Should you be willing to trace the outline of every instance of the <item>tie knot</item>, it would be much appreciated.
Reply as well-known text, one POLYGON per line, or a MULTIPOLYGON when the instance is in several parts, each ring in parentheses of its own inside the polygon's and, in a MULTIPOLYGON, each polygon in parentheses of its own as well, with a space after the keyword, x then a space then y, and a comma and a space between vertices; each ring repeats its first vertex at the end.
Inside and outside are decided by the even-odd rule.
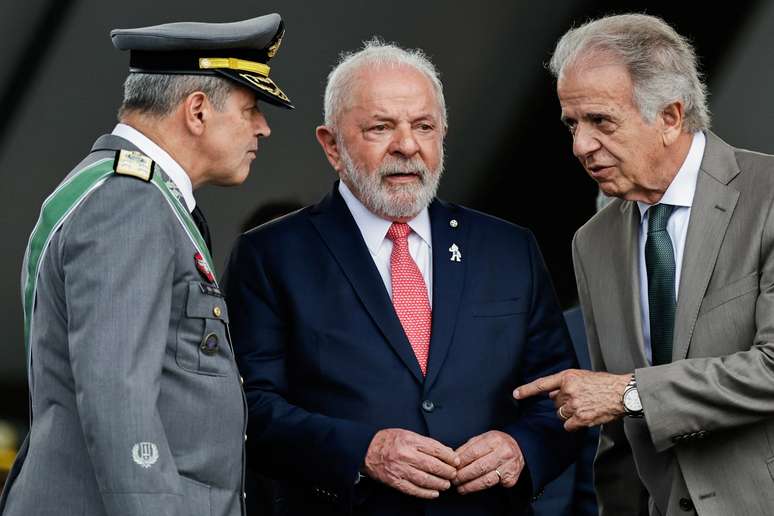
POLYGON ((409 225, 405 223, 394 222, 390 227, 387 232, 387 236, 390 240, 394 242, 404 240, 406 240, 408 236, 412 231, 409 225))
POLYGON ((665 230, 670 216, 675 206, 666 204, 657 204, 649 209, 648 233, 665 230))

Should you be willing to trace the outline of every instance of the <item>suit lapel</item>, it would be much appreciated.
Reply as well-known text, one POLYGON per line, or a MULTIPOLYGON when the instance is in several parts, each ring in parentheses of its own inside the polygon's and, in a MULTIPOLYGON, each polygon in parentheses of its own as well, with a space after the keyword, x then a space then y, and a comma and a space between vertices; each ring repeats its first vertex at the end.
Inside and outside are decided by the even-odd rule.
POLYGON ((432 237, 433 287, 432 322, 432 329, 425 391, 429 390, 437 377, 450 348, 457 320, 469 255, 475 251, 467 246, 469 225, 463 215, 462 211, 436 199, 429 207, 432 237), (459 261, 452 260, 452 249, 455 244, 460 254, 459 261))
POLYGON ((628 335, 633 335, 635 339, 626 339, 630 342, 629 349, 635 367, 644 367, 648 365, 647 359, 644 350, 644 338, 642 328, 643 323, 641 312, 639 265, 639 243, 640 215, 636 202, 625 202, 621 204, 624 238, 622 239, 623 249, 614 255, 623 257, 622 269, 624 276, 622 285, 632 285, 624 297, 625 306, 622 311, 624 315, 626 325, 629 329, 628 335))
POLYGON ((707 132, 707 143, 699 174, 696 191, 692 207, 684 251, 675 320, 673 360, 678 360, 686 357, 701 302, 705 294, 728 226, 734 211, 740 193, 727 185, 739 172, 732 148, 713 134, 707 132))
POLYGON ((387 341, 405 365, 419 382, 424 381, 416 358, 395 311, 381 276, 365 243, 354 219, 339 192, 337 180, 331 193, 319 204, 312 211, 311 221, 344 273, 365 308, 387 341))

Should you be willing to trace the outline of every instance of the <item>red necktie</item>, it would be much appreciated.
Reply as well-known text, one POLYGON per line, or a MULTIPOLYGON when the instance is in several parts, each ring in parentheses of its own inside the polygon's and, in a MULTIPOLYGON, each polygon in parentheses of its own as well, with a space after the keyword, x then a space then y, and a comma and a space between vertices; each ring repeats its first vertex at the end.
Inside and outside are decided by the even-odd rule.
POLYGON ((387 236, 393 243, 390 262, 391 274, 392 300, 396 312, 421 368, 422 374, 426 374, 431 332, 432 316, 427 289, 423 276, 409 252, 408 239, 411 229, 408 224, 395 222, 388 230, 387 236))

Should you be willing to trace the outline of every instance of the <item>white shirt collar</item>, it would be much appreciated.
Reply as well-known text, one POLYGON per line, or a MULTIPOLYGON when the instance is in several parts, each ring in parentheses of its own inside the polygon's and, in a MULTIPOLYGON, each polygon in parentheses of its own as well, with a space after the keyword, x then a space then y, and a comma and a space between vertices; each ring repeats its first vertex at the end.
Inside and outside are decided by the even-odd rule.
MULTIPOLYGON (((706 138, 703 132, 699 131, 694 134, 691 146, 683 164, 667 189, 659 203, 669 204, 674 206, 687 207, 691 207, 695 193, 698 177, 698 175, 706 144, 706 138)), ((651 205, 641 201, 637 201, 642 220, 648 209, 651 205)))
MULTIPOLYGON (((369 250, 373 254, 377 254, 380 246, 384 243, 387 232, 392 224, 392 221, 381 218, 370 211, 353 194, 343 181, 339 181, 339 191, 357 224, 369 250)), ((431 228, 428 210, 426 206, 419 214, 407 223, 412 229, 430 248, 431 236, 431 228)))
POLYGON ((141 151, 158 164, 172 181, 181 193, 189 211, 193 211, 196 205, 192 185, 190 178, 183 168, 163 149, 139 131, 127 124, 119 123, 115 127, 111 134, 124 138, 133 144, 141 151))

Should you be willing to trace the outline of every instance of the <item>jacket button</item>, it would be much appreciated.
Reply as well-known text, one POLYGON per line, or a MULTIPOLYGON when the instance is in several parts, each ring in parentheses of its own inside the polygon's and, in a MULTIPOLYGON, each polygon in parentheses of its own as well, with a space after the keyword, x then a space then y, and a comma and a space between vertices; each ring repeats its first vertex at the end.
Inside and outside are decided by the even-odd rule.
POLYGON ((428 400, 424 400, 421 406, 424 411, 429 413, 434 411, 435 407, 434 403, 432 401, 428 400))
POLYGON ((679 507, 684 511, 689 511, 693 510, 694 506, 691 500, 687 498, 681 498, 679 501, 679 507))

